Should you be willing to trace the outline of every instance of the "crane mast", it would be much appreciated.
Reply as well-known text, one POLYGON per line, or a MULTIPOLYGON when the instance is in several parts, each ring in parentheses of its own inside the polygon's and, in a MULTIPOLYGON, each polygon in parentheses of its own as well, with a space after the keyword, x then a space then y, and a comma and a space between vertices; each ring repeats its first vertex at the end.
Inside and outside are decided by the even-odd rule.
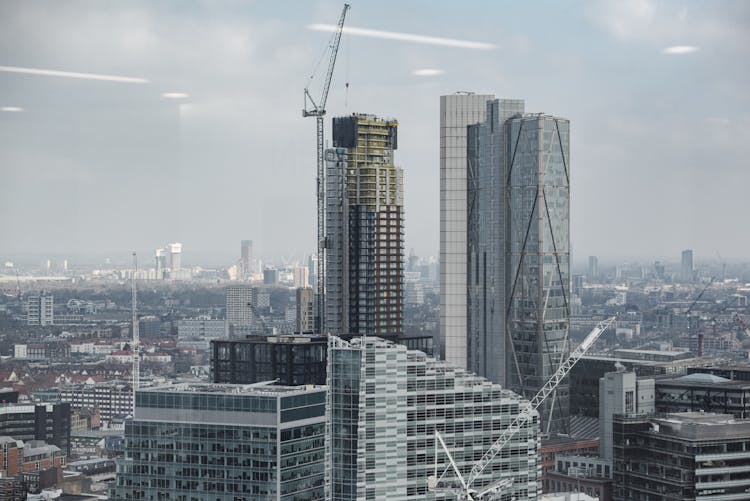
POLYGON ((329 45, 331 52, 327 71, 320 98, 316 103, 309 91, 309 85, 304 90, 304 107, 302 111, 303 117, 316 117, 317 157, 317 251, 318 255, 316 272, 317 276, 318 312, 319 324, 318 328, 320 333, 325 333, 325 282, 324 278, 325 266, 324 262, 326 245, 325 232, 325 177, 324 154, 324 118, 327 99, 335 65, 338 50, 346 14, 351 5, 345 3, 336 29, 329 45))
POLYGON ((486 487, 481 491, 474 490, 471 486, 498 454, 507 444, 532 418, 533 414, 546 398, 553 393, 574 366, 587 351, 598 339, 602 333, 614 323, 617 317, 613 316, 598 323, 585 339, 561 365, 534 397, 521 409, 518 415, 484 454, 474 465, 465 480, 451 455, 440 434, 436 431, 436 448, 439 443, 449 460, 449 465, 439 477, 437 473, 437 463, 435 469, 435 474, 428 482, 431 490, 443 490, 438 487, 439 483, 449 469, 453 470, 458 478, 461 487, 452 486, 447 489, 457 495, 458 499, 471 501, 480 499, 489 494, 495 494, 511 484, 505 478, 486 487))
POLYGON ((133 405, 133 416, 135 413, 136 390, 139 386, 140 378, 140 353, 139 326, 137 316, 137 300, 136 285, 137 263, 137 257, 136 252, 133 252, 133 271, 131 277, 131 291, 132 313, 132 333, 133 333, 131 350, 133 358, 132 379, 133 405))

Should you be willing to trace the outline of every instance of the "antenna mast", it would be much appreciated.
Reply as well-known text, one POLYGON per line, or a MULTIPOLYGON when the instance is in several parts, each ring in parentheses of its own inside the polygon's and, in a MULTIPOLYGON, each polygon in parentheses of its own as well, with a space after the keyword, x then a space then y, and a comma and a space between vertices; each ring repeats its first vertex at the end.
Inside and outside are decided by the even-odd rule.
POLYGON ((135 414, 136 393, 140 380, 140 367, 139 369, 140 357, 139 326, 137 316, 137 302, 136 285, 137 263, 137 256, 135 250, 132 254, 133 258, 133 269, 131 277, 131 290, 132 312, 132 343, 131 350, 133 358, 132 379, 133 405, 133 417, 135 414))

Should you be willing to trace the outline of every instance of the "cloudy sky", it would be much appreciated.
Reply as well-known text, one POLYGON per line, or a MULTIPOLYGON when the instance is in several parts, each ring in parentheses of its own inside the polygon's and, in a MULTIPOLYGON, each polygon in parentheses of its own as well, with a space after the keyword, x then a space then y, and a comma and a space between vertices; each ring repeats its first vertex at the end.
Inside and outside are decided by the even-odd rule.
MULTIPOLYGON (((253 239, 259 255, 302 255, 315 249, 315 159, 314 120, 301 118, 302 92, 331 35, 310 25, 336 23, 342 2, 256 1, 151 2, 3 0, 0 9, 0 256, 21 252, 129 254, 130 249, 152 249, 170 241, 183 241, 186 262, 191 252, 238 255, 240 239, 253 239), (84 75, 38 74, 17 68, 79 73, 84 75), (165 98, 164 93, 185 93, 188 98, 165 98), (128 78, 104 80, 95 75, 128 78)), ((400 125, 397 161, 405 171, 407 246, 421 255, 437 255, 439 223, 438 96, 458 91, 474 91, 527 100, 526 109, 562 115, 572 121, 572 242, 576 261, 591 253, 606 256, 677 256, 681 248, 694 247, 698 256, 749 257, 750 233, 747 229, 750 140, 750 2, 653 2, 648 0, 574 2, 354 1, 346 22, 354 30, 343 37, 328 105, 329 115, 363 112, 398 118, 400 125), (401 36, 363 36, 363 29, 481 43, 468 44, 401 36)), ((314 89, 328 62, 321 61, 314 89)))

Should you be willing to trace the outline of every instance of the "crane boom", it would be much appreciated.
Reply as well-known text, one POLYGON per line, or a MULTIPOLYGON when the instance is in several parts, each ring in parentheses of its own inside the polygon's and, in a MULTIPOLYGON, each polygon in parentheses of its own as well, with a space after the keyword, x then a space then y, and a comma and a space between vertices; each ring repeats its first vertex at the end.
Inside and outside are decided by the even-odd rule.
POLYGON ((531 419, 533 413, 541 404, 557 387, 567 375, 572 368, 586 352, 598 339, 602 333, 614 323, 617 317, 613 316, 598 323, 579 346, 573 352, 567 360, 562 363, 554 374, 524 408, 509 426, 485 453, 479 461, 475 463, 466 481, 466 485, 470 488, 472 484, 505 446, 510 439, 531 419))
POLYGON ((317 250, 318 256, 316 273, 317 277, 319 332, 325 334, 325 285, 324 281, 325 239, 325 187, 324 146, 324 116, 326 112, 325 108, 334 69, 341 36, 346 15, 350 5, 345 3, 337 27, 330 44, 331 54, 329 60, 329 64, 320 99, 316 103, 306 86, 304 90, 304 107, 302 111, 303 117, 316 116, 317 156, 317 250), (308 103, 312 106, 308 110, 308 103))

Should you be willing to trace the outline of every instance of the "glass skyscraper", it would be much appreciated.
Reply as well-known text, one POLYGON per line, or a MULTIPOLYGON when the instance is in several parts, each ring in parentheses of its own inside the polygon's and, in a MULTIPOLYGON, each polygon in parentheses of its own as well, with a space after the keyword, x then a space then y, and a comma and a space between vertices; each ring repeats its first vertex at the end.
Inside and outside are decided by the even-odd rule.
MULTIPOLYGON (((529 398, 537 392, 557 369, 569 352, 570 241, 569 218, 569 122, 565 119, 543 114, 524 114, 522 100, 495 100, 488 102, 485 123, 469 127, 467 136, 468 192, 467 206, 468 250, 468 322, 469 368, 529 398)), ((540 408, 543 432, 562 431, 567 428, 568 404, 568 388, 564 383, 540 408)))
MULTIPOLYGON (((328 394, 326 449, 326 499, 333 501, 384 499, 391 501, 410 500, 453 499, 452 494, 429 492, 427 484, 428 476, 433 474, 436 462, 444 468, 448 459, 435 446, 435 431, 440 432, 462 473, 467 477, 473 465, 508 426, 527 402, 516 394, 467 371, 428 357, 424 353, 378 338, 356 338, 349 342, 331 336, 328 360, 328 394)), ((524 425, 473 484, 476 489, 501 479, 511 479, 513 484, 498 499, 505 501, 537 498, 541 493, 541 463, 539 455, 539 417, 535 412, 533 418, 524 425)))
POLYGON ((125 456, 118 460, 115 486, 111 489, 110 500, 232 501, 284 500, 291 501, 321 500, 324 494, 325 386, 292 387, 255 385, 199 384, 186 383, 137 391, 135 417, 125 422, 125 456))

